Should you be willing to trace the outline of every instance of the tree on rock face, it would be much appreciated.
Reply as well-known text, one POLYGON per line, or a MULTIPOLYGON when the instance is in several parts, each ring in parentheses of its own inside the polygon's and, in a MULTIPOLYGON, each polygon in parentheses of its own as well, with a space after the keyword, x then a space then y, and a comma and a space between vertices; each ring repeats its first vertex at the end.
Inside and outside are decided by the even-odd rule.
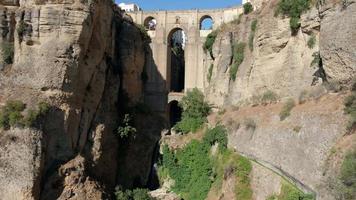
POLYGON ((253 7, 251 3, 249 2, 248 2, 243 5, 244 13, 244 14, 248 14, 253 11, 253 7))
POLYGON ((182 121, 179 122, 175 127, 175 129, 184 133, 193 132, 194 132, 200 128, 206 120, 206 118, 209 114, 211 110, 211 109, 210 105, 206 102, 204 98, 204 94, 196 88, 195 87, 192 91, 188 91, 186 97, 185 95, 179 104, 179 105, 183 110, 182 117, 182 121))

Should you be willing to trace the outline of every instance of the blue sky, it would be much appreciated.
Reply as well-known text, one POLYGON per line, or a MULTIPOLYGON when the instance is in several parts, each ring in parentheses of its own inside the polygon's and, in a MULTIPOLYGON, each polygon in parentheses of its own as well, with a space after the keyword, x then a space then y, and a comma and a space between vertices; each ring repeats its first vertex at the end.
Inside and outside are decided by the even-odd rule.
POLYGON ((241 0, 116 0, 117 3, 135 3, 139 5, 143 10, 172 10, 193 9, 197 8, 200 9, 223 8, 224 8, 241 4, 241 0))

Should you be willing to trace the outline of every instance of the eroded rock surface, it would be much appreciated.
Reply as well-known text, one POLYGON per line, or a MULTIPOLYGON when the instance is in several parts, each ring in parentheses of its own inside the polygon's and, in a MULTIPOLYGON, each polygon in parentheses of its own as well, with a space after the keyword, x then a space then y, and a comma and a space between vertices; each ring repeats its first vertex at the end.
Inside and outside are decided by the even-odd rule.
MULTIPOLYGON (((0 6, 1 32, 3 36, 0 41, 1 44, 9 43, 14 50, 13 63, 6 63, 1 59, 0 78, 0 105, 3 106, 9 100, 20 100, 26 104, 25 114, 43 100, 49 104, 51 108, 43 125, 39 127, 28 129, 0 130, 1 139, 0 154, 0 178, 0 199, 104 199, 113 192, 117 182, 119 140, 116 134, 119 122, 119 113, 124 110, 124 105, 119 105, 119 99, 129 97, 126 103, 133 105, 143 99, 143 82, 140 78, 145 64, 145 43, 139 30, 111 0, 89 1, 74 0, 70 1, 35 1, 29 0, 12 3, 8 0, 0 6)), ((146 145, 154 147, 159 138, 146 145)), ((152 163, 150 158, 148 164, 139 166, 145 169, 152 163)), ((143 176, 148 176, 149 172, 141 170, 143 176)))

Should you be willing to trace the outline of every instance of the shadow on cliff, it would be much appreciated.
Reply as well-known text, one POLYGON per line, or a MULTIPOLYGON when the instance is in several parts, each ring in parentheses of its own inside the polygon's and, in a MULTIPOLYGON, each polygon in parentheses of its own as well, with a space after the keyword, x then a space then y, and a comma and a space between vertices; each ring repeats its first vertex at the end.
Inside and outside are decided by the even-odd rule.
MULTIPOLYGON (((134 125, 137 130, 136 135, 128 138, 120 139, 119 147, 117 184, 124 189, 142 188, 155 189, 159 187, 158 177, 156 172, 155 163, 157 162, 159 153, 159 142, 162 130, 167 127, 166 112, 168 95, 166 88, 166 82, 160 73, 153 57, 152 50, 148 42, 146 40, 144 49, 145 53, 145 65, 141 75, 141 79, 143 84, 142 93, 143 95, 140 103, 130 104, 131 101, 128 99, 127 95, 122 95, 119 104, 123 106, 125 109, 119 111, 121 115, 130 114, 133 118, 134 125)), ((121 87, 120 95, 131 91, 126 91, 121 87)), ((122 87, 124 86, 125 76, 123 73, 122 87)))

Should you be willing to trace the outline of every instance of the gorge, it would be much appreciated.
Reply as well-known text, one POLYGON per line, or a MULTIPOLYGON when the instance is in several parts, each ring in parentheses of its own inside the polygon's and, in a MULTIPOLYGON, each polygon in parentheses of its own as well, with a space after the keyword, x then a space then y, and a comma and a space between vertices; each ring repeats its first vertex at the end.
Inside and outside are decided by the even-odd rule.
POLYGON ((201 10, 147 11, 125 12, 111 0, 0 0, 0 200, 106 199, 219 200, 225 199, 252 200, 313 200, 356 199, 356 138, 355 134, 356 106, 356 0, 259 0, 243 1, 243 5, 224 9, 201 10), (202 29, 202 22, 207 19, 213 22, 211 29, 202 29))

